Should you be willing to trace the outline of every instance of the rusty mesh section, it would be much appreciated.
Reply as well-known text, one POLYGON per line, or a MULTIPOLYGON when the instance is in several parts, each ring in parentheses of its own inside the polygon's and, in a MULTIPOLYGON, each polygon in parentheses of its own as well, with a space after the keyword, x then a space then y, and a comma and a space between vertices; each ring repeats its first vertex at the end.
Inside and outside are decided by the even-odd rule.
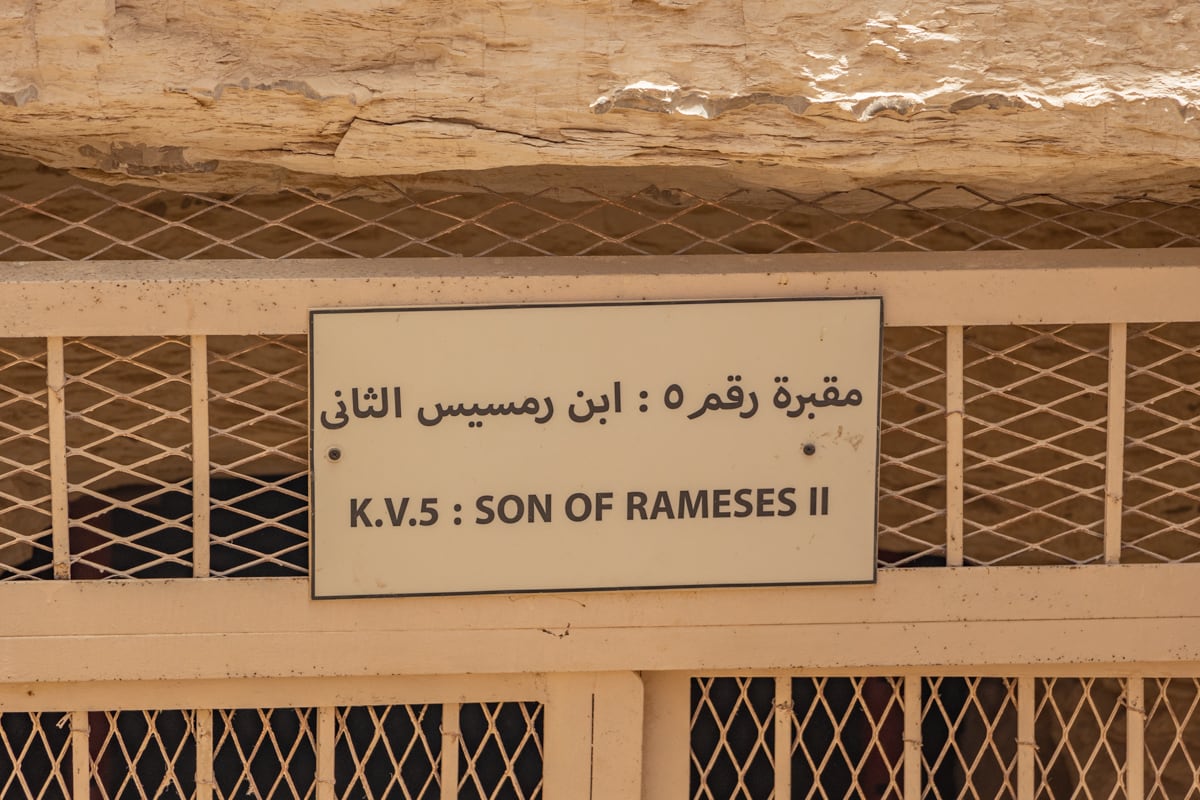
POLYGON ((972 678, 933 677, 923 680, 922 746, 923 798, 930 800, 1016 798, 1017 724, 1016 680, 990 677, 972 678))
POLYGON ((1104 477, 1108 328, 1102 324, 1052 327, 997 326, 969 328, 964 335, 965 395, 964 553, 968 564, 1061 564, 1097 562, 1103 558, 1104 477))
POLYGON ((256 577, 306 575, 308 570, 307 340, 303 335, 281 336, 214 336, 208 338, 210 481, 211 511, 210 525, 211 571, 212 576, 256 577))
POLYGON ((190 352, 187 340, 171 337, 113 337, 73 339, 64 344, 67 472, 71 493, 71 577, 76 578, 153 578, 191 576, 191 490, 190 352))
POLYGON ((1200 560, 1200 370, 1200 323, 1176 323, 1170 324, 1129 326, 1128 352, 1124 506, 1122 560, 1132 562, 1194 562, 1200 560))
MULTIPOLYGON (((942 676, 901 678, 873 676, 767 678, 734 676, 692 678, 691 797, 776 798, 776 772, 784 766, 793 798, 898 800, 905 795, 906 771, 918 770, 921 798, 1017 798, 1022 746, 1026 757, 1029 797, 1041 798, 1125 799, 1127 782, 1128 687, 1122 678, 1044 677, 1023 681, 1002 677, 942 676), (910 739, 906 730, 905 683, 918 681, 921 700, 910 739), (783 713, 790 719, 790 759, 778 761, 775 715, 783 713), (1021 742, 1019 716, 1024 713, 1033 738, 1021 742), (1018 701, 1022 685, 1031 691, 1023 712, 1018 701)), ((1147 680, 1144 772, 1147 797, 1190 797, 1200 773, 1195 736, 1200 732, 1200 679, 1147 680)))
POLYGON ((502 797, 517 800, 537 800, 543 796, 544 738, 544 704, 537 702, 465 703, 460 710, 459 784, 457 797, 461 800, 497 800, 502 797))
POLYGON ((945 332, 937 328, 886 328, 884 333, 879 486, 879 565, 911 566, 945 563, 946 518, 946 421, 945 332))
POLYGON ((1146 752, 1145 793, 1147 800, 1193 800, 1200 797, 1200 678, 1165 678, 1146 681, 1146 711, 1145 748, 1146 752))
POLYGON ((901 798, 903 791, 903 683, 901 679, 882 677, 819 677, 792 679, 792 796, 806 800, 842 800, 846 798, 901 798))
POLYGON ((103 711, 88 713, 89 759, 92 797, 101 800, 118 800, 160 797, 192 797, 196 786, 195 712, 179 710, 146 710, 142 711, 103 711))
MULTIPOLYGON (((935 676, 903 679, 884 676, 808 676, 777 684, 773 678, 725 677, 691 679, 691 798, 775 798, 776 747, 774 715, 785 711, 791 718, 791 794, 794 798, 899 800, 905 793, 905 770, 919 770, 920 796, 928 800, 1017 798, 1018 789, 1018 680, 988 676, 935 676), (919 735, 910 742, 905 735, 905 681, 920 681, 919 735), (911 745, 918 762, 905 763, 911 745)), ((1088 737, 1116 729, 1114 705, 1120 701, 1120 684, 1115 695, 1093 690, 1096 681, 1060 681, 1076 690, 1072 696, 1043 700, 1037 722, 1054 716, 1059 726, 1048 726, 1042 738, 1047 752, 1036 766, 1040 787, 1051 786, 1044 774, 1063 759, 1079 758, 1074 782, 1099 783, 1108 778, 1088 737)), ((1043 680, 1039 698, 1057 681, 1043 680)))
POLYGON ((1124 681, 1116 678, 1052 678, 1037 680, 1035 725, 1036 735, 1035 750, 1037 769, 1036 799, 1043 800, 1086 798, 1090 800, 1114 800, 1125 797, 1126 735, 1126 707, 1123 701, 1124 681))
POLYGON ((0 580, 20 578, 53 578, 53 547, 51 539, 50 455, 47 408, 46 342, 39 339, 0 339, 0 580))
POLYGON ((401 798, 405 800, 423 800, 440 797, 439 767, 442 756, 441 725, 443 708, 439 705, 399 705, 395 706, 366 706, 339 708, 336 713, 335 788, 338 798, 378 797, 401 798))
POLYGON ((276 708, 272 709, 228 709, 216 711, 213 716, 213 756, 212 767, 214 796, 220 800, 237 800, 248 797, 264 800, 311 800, 316 794, 316 770, 315 709, 276 708))
POLYGON ((0 798, 18 800, 65 800, 71 796, 70 718, 68 714, 57 712, 0 712, 0 798))
POLYGON ((1047 193, 998 198, 966 187, 925 188, 899 192, 865 189, 807 197, 781 190, 733 192, 711 196, 651 186, 627 195, 603 195, 584 188, 564 187, 532 194, 502 193, 480 188, 455 192, 399 189, 387 196, 352 193, 330 196, 294 189, 268 193, 206 194, 131 186, 108 187, 80 182, 64 174, 41 171, 35 185, 0 191, 0 260, 168 259, 585 255, 919 251, 1200 246, 1200 203, 1171 201, 1145 196, 1082 205, 1047 193))
POLYGON ((542 796, 544 752, 544 705, 538 702, 509 701, 458 705, 457 734, 446 735, 445 707, 439 704, 349 707, 336 709, 335 795, 344 800, 363 797, 402 800, 431 800, 442 796, 443 759, 456 757, 448 741, 457 744, 458 777, 457 798, 477 800, 533 800, 542 796))
POLYGON ((735 677, 705 677, 692 679, 691 688, 691 763, 690 796, 695 800, 749 800, 771 796, 774 788, 774 731, 775 681, 770 678, 735 677))

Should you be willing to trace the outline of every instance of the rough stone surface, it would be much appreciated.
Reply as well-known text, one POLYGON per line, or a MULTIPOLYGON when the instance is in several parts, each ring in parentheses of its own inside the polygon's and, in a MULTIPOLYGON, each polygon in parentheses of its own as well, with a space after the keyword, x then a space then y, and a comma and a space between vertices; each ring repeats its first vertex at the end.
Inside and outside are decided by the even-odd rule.
POLYGON ((1077 0, 941 3, 924 0, 836 4, 767 0, 484 0, 385 2, 358 0, 117 0, 9 0, 0 9, 0 151, 90 173, 183 187, 240 189, 284 184, 346 185, 377 176, 428 180, 504 182, 507 168, 525 167, 518 180, 530 188, 598 167, 613 179, 650 167, 677 185, 709 182, 782 187, 811 192, 895 183, 965 183, 997 191, 1053 191, 1081 198, 1146 192, 1185 194, 1200 177, 1200 71, 1196 64, 1200 8, 1159 0, 1099 4, 1077 0))

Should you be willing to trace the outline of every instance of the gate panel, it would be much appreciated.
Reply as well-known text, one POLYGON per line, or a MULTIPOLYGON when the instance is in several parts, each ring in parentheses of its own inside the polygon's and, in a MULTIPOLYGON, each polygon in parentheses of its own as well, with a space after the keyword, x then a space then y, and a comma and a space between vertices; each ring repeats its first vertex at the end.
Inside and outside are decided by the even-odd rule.
POLYGON ((441 264, 289 264, 287 277, 250 275, 221 264, 172 265, 172 272, 115 264, 112 278, 63 281, 25 271, 0 280, 15 309, 0 320, 0 355, 1 405, 21 418, 0 420, 0 492, 15 501, 0 511, 9 532, 0 643, 0 757, 22 766, 7 792, 136 797, 164 788, 204 800, 253 788, 260 796, 563 797, 905 797, 1174 797, 1196 778, 1200 612, 1194 605, 1197 434, 1194 301, 1200 267, 1176 252, 1138 269, 1110 254, 1067 255, 1053 268, 999 254, 953 271, 916 259, 667 259, 651 281, 644 262, 547 260, 470 266, 471 273, 447 277, 441 264), (308 600, 304 308, 355 304, 661 297, 884 294, 887 306, 879 583, 870 587, 809 587, 324 602, 308 600), (148 305, 137 330, 94 296, 148 305))

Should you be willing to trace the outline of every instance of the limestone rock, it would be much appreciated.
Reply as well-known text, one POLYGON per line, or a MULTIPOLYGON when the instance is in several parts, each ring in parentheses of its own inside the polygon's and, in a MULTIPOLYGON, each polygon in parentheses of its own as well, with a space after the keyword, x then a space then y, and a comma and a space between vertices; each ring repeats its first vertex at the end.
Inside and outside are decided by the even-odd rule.
POLYGON ((0 14, 0 151, 101 176, 193 188, 241 189, 289 184, 350 185, 375 176, 488 182, 514 166, 535 169, 530 188, 600 169, 628 173, 654 167, 677 185, 714 180, 811 192, 899 183, 964 183, 1000 192, 1051 191, 1082 198, 1146 192, 1184 194, 1200 176, 1198 33, 1200 9, 1169 2, 1094 4, 1082 0, 940 3, 825 3, 757 0, 492 0, 373 2, 362 0, 210 0, 12 0, 0 14))

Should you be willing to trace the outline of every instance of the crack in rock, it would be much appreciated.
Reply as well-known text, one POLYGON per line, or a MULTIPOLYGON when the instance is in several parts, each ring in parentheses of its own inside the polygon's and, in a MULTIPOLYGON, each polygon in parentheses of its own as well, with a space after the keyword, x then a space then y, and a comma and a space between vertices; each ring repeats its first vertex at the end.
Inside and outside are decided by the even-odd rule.
POLYGON ((455 128, 464 128, 499 136, 515 138, 529 143, 533 146, 552 145, 562 145, 568 141, 564 138, 550 138, 522 132, 491 127, 469 119, 459 118, 415 117, 399 120, 381 120, 357 116, 352 122, 371 124, 389 127, 396 127, 412 125, 428 125, 443 126, 449 131, 455 128))

